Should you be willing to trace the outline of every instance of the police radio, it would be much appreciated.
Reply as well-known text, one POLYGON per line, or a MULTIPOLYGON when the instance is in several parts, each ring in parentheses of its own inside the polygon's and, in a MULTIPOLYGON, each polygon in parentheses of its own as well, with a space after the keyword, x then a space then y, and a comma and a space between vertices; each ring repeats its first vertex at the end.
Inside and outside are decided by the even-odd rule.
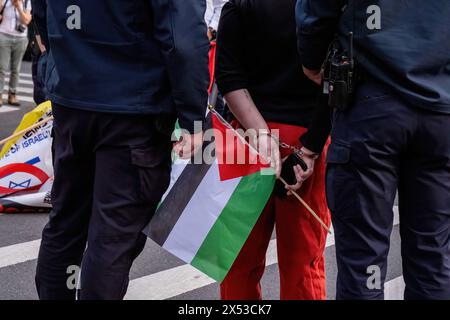
POLYGON ((355 64, 353 48, 353 32, 349 32, 349 52, 340 53, 338 49, 334 46, 329 52, 329 58, 327 58, 328 67, 324 70, 327 76, 324 80, 324 93, 328 95, 328 102, 330 107, 340 111, 344 111, 348 109, 352 102, 355 90, 355 64))

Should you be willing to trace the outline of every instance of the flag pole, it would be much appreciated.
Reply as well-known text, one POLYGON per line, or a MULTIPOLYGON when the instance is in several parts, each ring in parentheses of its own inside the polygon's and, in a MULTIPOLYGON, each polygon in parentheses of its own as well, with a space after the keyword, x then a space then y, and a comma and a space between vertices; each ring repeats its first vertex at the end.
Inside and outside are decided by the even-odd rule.
POLYGON ((12 140, 25 134, 30 131, 47 123, 52 120, 53 120, 53 116, 51 116, 47 118, 38 122, 31 126, 25 129, 15 133, 8 137, 0 141, 0 146, 1 146, 12 140))
MULTIPOLYGON (((329 228, 323 221, 315 212, 303 199, 298 193, 292 190, 289 191, 300 201, 300 202, 313 216, 322 226, 329 234, 332 234, 331 230, 329 228)), ((287 182, 281 177, 279 179, 286 187, 289 186, 287 182)))

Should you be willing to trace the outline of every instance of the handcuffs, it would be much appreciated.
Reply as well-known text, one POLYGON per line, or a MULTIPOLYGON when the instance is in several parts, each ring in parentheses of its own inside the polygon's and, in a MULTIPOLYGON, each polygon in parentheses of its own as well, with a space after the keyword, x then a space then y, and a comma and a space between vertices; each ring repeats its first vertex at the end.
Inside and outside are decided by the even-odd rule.
POLYGON ((305 157, 309 158, 313 160, 317 160, 320 156, 320 154, 312 153, 314 154, 307 154, 296 146, 293 146, 281 141, 278 137, 274 136, 270 131, 263 131, 262 134, 260 132, 259 136, 264 135, 266 135, 275 140, 282 149, 287 149, 291 151, 296 154, 299 158, 303 158, 305 157))

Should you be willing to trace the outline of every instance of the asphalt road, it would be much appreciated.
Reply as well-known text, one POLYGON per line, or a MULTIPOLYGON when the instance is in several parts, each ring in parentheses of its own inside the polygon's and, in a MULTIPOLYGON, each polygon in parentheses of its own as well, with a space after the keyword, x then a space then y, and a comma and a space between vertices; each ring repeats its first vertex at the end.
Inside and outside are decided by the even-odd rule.
MULTIPOLYGON (((211 280, 163 250, 149 240, 144 251, 134 264, 131 273, 131 282, 127 299, 186 299, 193 300, 218 299, 218 285, 211 280)), ((28 214, 26 215, 0 215, 0 300, 37 299, 34 283, 34 277, 39 241, 42 229, 47 222, 48 216, 41 214, 28 214)), ((398 225, 394 229, 392 236, 386 291, 388 299, 398 299, 402 297, 402 288, 400 248, 398 225)), ((264 298, 270 300, 279 298, 279 280, 274 239, 268 254, 268 265, 262 283, 264 298)), ((14 130, 24 113, 34 108, 32 103, 25 103, 21 108, 14 108, 0 109, 0 138, 4 138, 14 130)), ((336 266, 334 240, 330 237, 326 251, 327 291, 328 299, 334 299, 335 293, 336 266)), ((18 94, 30 98, 29 89, 33 87, 29 82, 30 76, 24 75, 20 87, 26 92, 18 94)), ((22 72, 26 74, 30 74, 30 65, 25 62, 22 72)))

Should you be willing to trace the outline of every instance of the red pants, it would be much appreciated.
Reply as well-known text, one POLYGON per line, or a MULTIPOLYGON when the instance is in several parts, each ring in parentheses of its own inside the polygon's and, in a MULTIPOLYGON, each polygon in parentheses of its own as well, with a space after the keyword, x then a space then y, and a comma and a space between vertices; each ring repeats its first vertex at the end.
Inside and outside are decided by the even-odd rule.
MULTIPOLYGON (((292 196, 282 199, 272 196, 227 276, 221 285, 221 298, 225 300, 262 300, 260 281, 263 275, 265 268, 266 253, 275 225, 276 229, 281 298, 283 300, 317 300, 326 298, 324 255, 327 233, 324 229, 301 204, 297 199, 292 196)), ((302 197, 323 220, 326 224, 330 226, 330 217, 325 194, 325 163, 326 147, 323 155, 316 161, 314 174, 304 184, 299 192, 302 197)), ((307 130, 301 127, 272 123, 268 125, 273 129, 279 129, 280 140, 291 145, 299 146, 299 137, 307 130)), ((288 150, 281 150, 283 159, 289 154, 288 150)))

